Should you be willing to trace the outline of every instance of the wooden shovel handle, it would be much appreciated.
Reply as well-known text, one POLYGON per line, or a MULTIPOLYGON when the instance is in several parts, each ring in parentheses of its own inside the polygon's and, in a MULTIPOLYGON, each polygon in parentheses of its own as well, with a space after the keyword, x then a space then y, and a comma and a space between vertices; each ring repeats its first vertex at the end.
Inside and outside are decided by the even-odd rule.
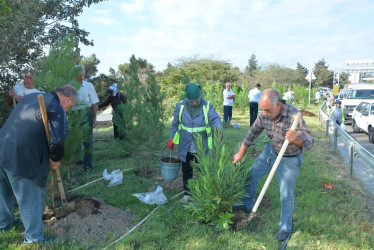
MULTIPOLYGON (((262 189, 256 201, 251 213, 253 218, 254 213, 256 213, 256 212, 271 181, 275 173, 287 147, 289 143, 289 139, 286 139, 283 144, 281 149, 271 170, 262 189)), ((291 129, 296 129, 301 117, 301 113, 297 113, 292 124, 291 129)))
MULTIPOLYGON (((38 97, 39 104, 43 122, 46 134, 48 146, 49 148, 50 137, 47 114, 44 101, 44 98, 42 94, 39 94, 38 97)), ((66 198, 62 182, 60 174, 59 168, 55 168, 57 169, 53 169, 55 173, 59 191, 61 200, 63 204, 65 202, 66 198)))

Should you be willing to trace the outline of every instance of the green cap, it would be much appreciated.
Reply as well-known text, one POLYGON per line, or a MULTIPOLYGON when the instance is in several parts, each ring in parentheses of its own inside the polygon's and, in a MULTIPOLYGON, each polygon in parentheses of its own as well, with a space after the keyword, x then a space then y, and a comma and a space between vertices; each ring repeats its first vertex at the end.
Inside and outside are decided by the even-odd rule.
POLYGON ((200 98, 201 94, 201 88, 198 84, 194 83, 189 83, 186 87, 186 95, 189 100, 198 100, 200 98))

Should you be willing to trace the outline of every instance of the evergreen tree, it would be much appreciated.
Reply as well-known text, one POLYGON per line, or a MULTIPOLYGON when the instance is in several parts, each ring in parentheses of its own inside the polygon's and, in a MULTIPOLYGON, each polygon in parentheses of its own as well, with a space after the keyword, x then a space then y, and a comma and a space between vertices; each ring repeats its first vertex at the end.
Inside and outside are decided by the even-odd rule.
POLYGON ((315 84, 318 86, 321 86, 328 87, 332 88, 333 84, 333 72, 328 70, 328 66, 325 61, 323 57, 322 59, 318 61, 315 65, 313 72, 316 78, 315 84))
POLYGON ((308 72, 309 72, 307 68, 303 66, 298 62, 297 64, 297 68, 296 70, 303 74, 304 78, 307 76, 308 72))
POLYGON ((258 63, 257 59, 256 61, 256 57, 253 53, 248 61, 248 66, 246 66, 245 73, 248 74, 249 74, 249 76, 253 78, 255 75, 257 70, 259 70, 258 63))
POLYGON ((120 133, 124 135, 125 139, 122 143, 127 152, 130 152, 143 161, 141 165, 143 174, 147 172, 147 163, 150 159, 149 152, 159 149, 159 146, 162 140, 164 113, 163 103, 164 95, 160 92, 160 87, 152 74, 148 70, 145 83, 142 83, 139 77, 139 70, 137 61, 134 55, 130 59, 130 63, 128 69, 129 74, 124 76, 124 82, 119 84, 119 89, 125 93, 127 100, 127 104, 121 104, 118 108, 118 112, 115 112, 113 118, 116 120, 119 127, 120 133))
MULTIPOLYGON (((77 74, 79 73, 74 70, 75 63, 79 57, 79 51, 76 47, 76 40, 71 38, 66 38, 60 43, 51 47, 48 55, 45 59, 43 63, 41 72, 38 73, 38 76, 35 80, 35 87, 45 92, 49 92, 62 85, 70 84, 78 90, 81 86, 77 81, 77 74)), ((70 180, 70 170, 78 160, 82 158, 83 154, 80 149, 80 143, 86 134, 82 132, 88 130, 81 127, 84 117, 80 117, 75 113, 70 110, 67 112, 68 124, 68 129, 67 136, 65 140, 65 155, 61 163, 68 168, 68 177, 70 180)))

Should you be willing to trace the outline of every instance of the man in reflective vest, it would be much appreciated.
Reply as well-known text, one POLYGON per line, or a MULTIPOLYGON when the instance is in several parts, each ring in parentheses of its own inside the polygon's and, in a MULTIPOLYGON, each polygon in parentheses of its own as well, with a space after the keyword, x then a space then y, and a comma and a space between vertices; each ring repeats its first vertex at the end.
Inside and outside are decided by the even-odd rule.
POLYGON ((213 105, 201 97, 201 87, 195 83, 189 83, 186 88, 186 98, 182 101, 176 104, 176 107, 174 111, 174 118, 172 122, 170 138, 168 145, 169 149, 173 149, 175 144, 179 144, 179 156, 182 161, 183 182, 184 186, 185 194, 181 201, 184 203, 189 203, 188 186, 188 180, 192 178, 193 174, 193 170, 190 161, 196 161, 196 144, 194 134, 200 133, 202 135, 204 147, 206 148, 206 152, 212 148, 212 130, 217 128, 222 129, 222 123, 219 114, 213 109, 213 105))

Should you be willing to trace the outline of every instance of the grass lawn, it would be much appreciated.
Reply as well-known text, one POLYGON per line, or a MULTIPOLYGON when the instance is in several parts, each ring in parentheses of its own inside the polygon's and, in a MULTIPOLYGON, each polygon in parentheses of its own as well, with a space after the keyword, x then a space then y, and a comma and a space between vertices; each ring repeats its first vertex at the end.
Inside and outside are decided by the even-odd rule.
MULTIPOLYGON (((332 144, 325 136, 317 117, 304 117, 315 139, 314 149, 303 153, 303 161, 296 186, 294 218, 294 232, 288 244, 288 249, 374 249, 374 219, 369 213, 372 208, 367 200, 368 195, 357 180, 348 176, 348 166, 337 153, 332 150, 332 144), (324 189, 324 184, 330 183, 335 185, 330 191, 324 189)), ((255 217, 244 231, 218 231, 211 227, 193 220, 179 201, 179 198, 170 200, 178 191, 164 190, 165 195, 170 199, 156 210, 145 223, 115 245, 108 249, 255 249, 276 249, 280 246, 273 236, 277 229, 280 212, 279 190, 277 180, 274 176, 255 217)), ((123 185, 108 188, 105 181, 100 181, 74 192, 74 194, 101 198, 111 205, 124 209, 129 209, 138 216, 138 223, 157 206, 144 204, 130 194, 154 190, 160 180, 143 178, 132 171, 124 172, 123 185)), ((80 166, 73 170, 73 178, 71 182, 64 181, 65 190, 69 190, 101 177, 104 169, 111 171, 117 169, 138 168, 139 158, 133 157, 126 158, 124 153, 112 139, 112 128, 95 130, 94 159, 94 172, 86 175, 80 166)), ((33 246, 21 246, 22 238, 19 233, 23 231, 23 226, 17 226, 14 230, 0 235, 0 249, 101 249, 117 239, 108 232, 108 236, 93 243, 82 243, 78 241, 59 241, 48 244, 37 244, 33 246)), ((236 148, 247 131, 249 122, 248 113, 241 115, 234 113, 233 122, 240 123, 240 130, 230 127, 224 128, 224 141, 229 149, 236 148)), ((165 129, 165 143, 149 163, 149 168, 159 168, 158 159, 161 155, 168 155, 167 144, 170 125, 165 129)), ((256 150, 260 152, 267 141, 265 136, 261 136, 257 139, 256 150)), ((265 177, 259 186, 260 189, 265 181, 265 177)), ((316 113, 316 107, 311 110, 316 113)))

